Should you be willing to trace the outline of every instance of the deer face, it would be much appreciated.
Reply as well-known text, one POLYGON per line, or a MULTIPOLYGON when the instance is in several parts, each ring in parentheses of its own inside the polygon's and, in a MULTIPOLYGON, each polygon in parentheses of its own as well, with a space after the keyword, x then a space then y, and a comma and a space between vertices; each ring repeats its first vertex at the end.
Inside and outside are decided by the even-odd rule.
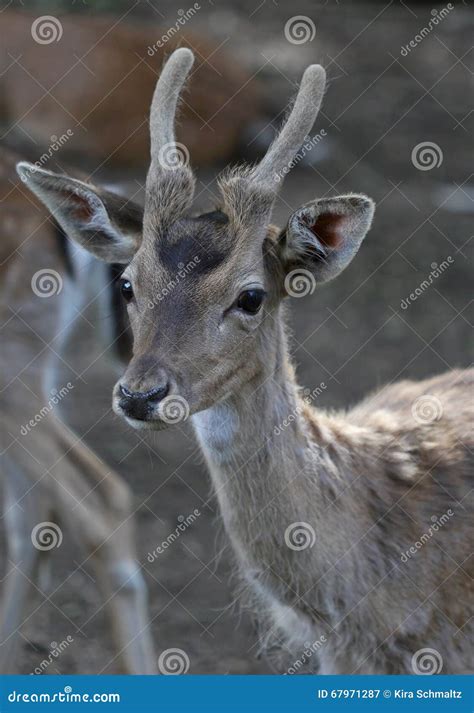
POLYGON ((271 329, 272 313, 278 301, 262 255, 241 252, 227 216, 221 210, 195 217, 180 219, 170 226, 166 234, 145 240, 121 276, 121 288, 127 307, 134 337, 134 355, 124 375, 114 389, 114 409, 129 419, 144 419, 137 426, 160 426, 160 409, 181 400, 191 412, 202 410, 228 395, 243 382, 248 381, 264 368, 262 340, 268 332, 267 319, 271 329), (133 394, 148 394, 144 398, 133 394))
POLYGON ((145 212, 87 183, 22 164, 17 167, 22 177, 53 213, 70 237, 99 258, 125 265, 119 285, 127 307, 134 338, 133 358, 114 389, 113 409, 137 428, 161 428, 174 421, 174 409, 187 415, 207 408, 239 390, 243 385, 268 375, 275 369, 280 325, 279 308, 288 291, 288 278, 301 269, 317 283, 333 278, 350 262, 370 226, 374 208, 371 199, 356 195, 316 200, 293 212, 284 231, 269 224, 279 182, 274 179, 289 165, 313 123, 323 97, 325 74, 319 65, 306 69, 294 106, 282 130, 259 165, 227 173, 218 181, 222 200, 215 211, 191 217, 195 178, 187 165, 167 166, 162 156, 174 146, 174 117, 179 94, 194 59, 190 50, 178 49, 168 60, 158 82, 150 111, 151 162, 147 178, 145 212))

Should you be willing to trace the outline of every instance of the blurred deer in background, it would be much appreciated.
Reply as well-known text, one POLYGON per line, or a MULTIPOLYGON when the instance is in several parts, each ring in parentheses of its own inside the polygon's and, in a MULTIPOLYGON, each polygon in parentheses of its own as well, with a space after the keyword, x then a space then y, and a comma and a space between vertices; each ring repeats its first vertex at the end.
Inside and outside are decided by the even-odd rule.
POLYGON ((347 413, 330 414, 314 409, 301 397, 288 354, 283 298, 291 291, 291 280, 299 275, 321 284, 337 276, 353 258, 371 225, 375 204, 367 197, 355 194, 314 200, 295 211, 282 231, 269 223, 281 180, 318 114, 325 86, 325 71, 317 64, 306 69, 293 107, 278 137, 258 165, 226 172, 220 179, 221 204, 211 212, 191 217, 194 177, 187 164, 171 169, 160 161, 161 148, 175 141, 174 118, 179 94, 192 65, 193 53, 182 47, 171 56, 158 81, 150 114, 151 154, 144 213, 126 232, 120 229, 121 214, 91 185, 20 163, 18 171, 74 241, 100 259, 125 265, 121 285, 134 337, 134 355, 114 390, 113 408, 137 429, 164 429, 182 408, 183 418, 189 414, 206 459, 227 530, 246 585, 264 627, 264 643, 276 641, 293 657, 322 637, 328 642, 316 652, 321 673, 412 673, 412 656, 425 646, 436 649, 444 659, 444 672, 472 672, 472 522, 467 499, 472 490, 472 471, 468 468, 473 439, 471 430, 472 400, 467 387, 474 379, 471 371, 456 371, 417 383, 405 381, 386 387, 347 413), (402 563, 400 556, 436 518, 449 511, 454 516, 414 558, 402 563), (427 395, 440 407, 433 418, 418 418, 414 404, 427 395), (195 265, 172 291, 168 287, 183 263, 195 265))
POLYGON ((243 140, 265 115, 261 93, 257 80, 222 46, 199 34, 189 33, 187 27, 165 42, 159 42, 166 27, 97 15, 94 8, 94 16, 86 17, 80 15, 40 18, 35 22, 35 15, 9 10, 2 11, 2 41, 0 49, 0 122, 4 127, 3 137, 24 154, 26 136, 31 136, 33 153, 40 153, 62 138, 61 158, 94 166, 133 168, 143 169, 149 159, 148 111, 159 71, 165 56, 181 42, 194 46, 198 58, 193 87, 182 103, 181 136, 199 166, 208 166, 236 156, 243 140), (42 32, 61 41, 41 45, 42 32))
MULTIPOLYGON (((0 149, 0 278, 1 282, 0 413, 1 448, 0 469, 4 487, 3 526, 6 534, 9 569, 3 578, 0 631, 0 672, 17 673, 15 653, 22 624, 28 619, 35 597, 43 597, 38 574, 52 548, 67 534, 80 544, 87 564, 92 567, 112 624, 116 655, 124 673, 157 673, 149 630, 145 583, 136 560, 131 492, 125 482, 92 452, 64 422, 60 403, 75 381, 68 367, 71 355, 77 350, 77 330, 87 324, 90 329, 87 366, 106 353, 112 357, 122 345, 127 352, 123 330, 115 331, 108 318, 112 309, 112 278, 110 268, 67 240, 61 228, 26 190, 16 176, 14 155, 0 149)), ((133 209, 129 215, 123 198, 105 192, 102 199, 113 202, 121 217, 118 224, 123 232, 138 218, 133 209)))

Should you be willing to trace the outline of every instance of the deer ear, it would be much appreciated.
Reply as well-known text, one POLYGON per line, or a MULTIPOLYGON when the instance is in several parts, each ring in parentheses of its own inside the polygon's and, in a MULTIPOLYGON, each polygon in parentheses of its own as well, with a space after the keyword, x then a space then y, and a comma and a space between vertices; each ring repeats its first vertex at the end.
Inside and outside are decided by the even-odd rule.
POLYGON ((310 270, 317 282, 325 282, 337 276, 350 262, 357 252, 372 222, 375 206, 371 199, 362 195, 348 195, 338 197, 316 200, 304 206, 291 215, 286 229, 281 236, 282 257, 286 272, 298 267, 310 270))
POLYGON ((129 264, 141 241, 143 211, 140 207, 111 192, 100 189, 79 180, 47 171, 26 162, 19 162, 17 166, 17 172, 22 180, 48 208, 69 237, 98 258, 107 262, 129 264))

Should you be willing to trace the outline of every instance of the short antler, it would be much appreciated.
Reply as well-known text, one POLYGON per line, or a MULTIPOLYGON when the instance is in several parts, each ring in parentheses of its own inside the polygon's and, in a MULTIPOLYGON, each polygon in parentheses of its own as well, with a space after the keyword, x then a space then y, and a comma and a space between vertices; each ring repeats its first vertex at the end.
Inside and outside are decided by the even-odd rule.
POLYGON ((237 169, 226 174, 218 181, 223 196, 224 210, 239 228, 239 232, 245 240, 249 239, 254 240, 257 234, 264 235, 266 227, 270 219, 273 204, 283 179, 302 144, 313 126, 323 98, 325 86, 325 70, 319 65, 310 65, 304 73, 297 96, 290 113, 281 131, 259 164, 253 168, 237 169))
POLYGON ((291 112, 279 135, 273 143, 265 156, 252 173, 252 178, 263 186, 275 190, 275 178, 284 168, 289 166, 314 123, 322 102, 325 87, 326 75, 325 70, 319 65, 311 65, 305 70, 297 96, 291 112))
POLYGON ((152 160, 156 159, 164 146, 175 143, 174 123, 178 99, 187 77, 194 61, 194 57, 192 51, 186 48, 180 48, 173 53, 163 68, 155 89, 150 112, 150 128, 151 154, 152 160))
POLYGON ((147 179, 147 214, 156 226, 175 220, 191 206, 194 192, 194 177, 188 165, 189 156, 185 146, 175 142, 175 117, 179 97, 194 60, 193 52, 185 47, 175 50, 164 66, 156 86, 150 111, 150 141, 151 161, 147 179))

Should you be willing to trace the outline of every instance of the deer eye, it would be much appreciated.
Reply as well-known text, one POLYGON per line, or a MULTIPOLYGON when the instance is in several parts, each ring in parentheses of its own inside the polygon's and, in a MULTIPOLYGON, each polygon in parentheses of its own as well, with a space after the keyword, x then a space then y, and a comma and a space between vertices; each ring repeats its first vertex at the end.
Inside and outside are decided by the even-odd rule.
POLYGON ((126 302, 130 302, 132 299, 134 295, 133 291, 132 286, 129 280, 125 279, 123 279, 122 281, 121 279, 120 287, 121 293, 123 297, 126 302))
POLYGON ((250 314, 256 314, 260 309, 262 305, 265 294, 264 290, 256 289, 243 291, 239 296, 236 305, 238 308, 250 314))

